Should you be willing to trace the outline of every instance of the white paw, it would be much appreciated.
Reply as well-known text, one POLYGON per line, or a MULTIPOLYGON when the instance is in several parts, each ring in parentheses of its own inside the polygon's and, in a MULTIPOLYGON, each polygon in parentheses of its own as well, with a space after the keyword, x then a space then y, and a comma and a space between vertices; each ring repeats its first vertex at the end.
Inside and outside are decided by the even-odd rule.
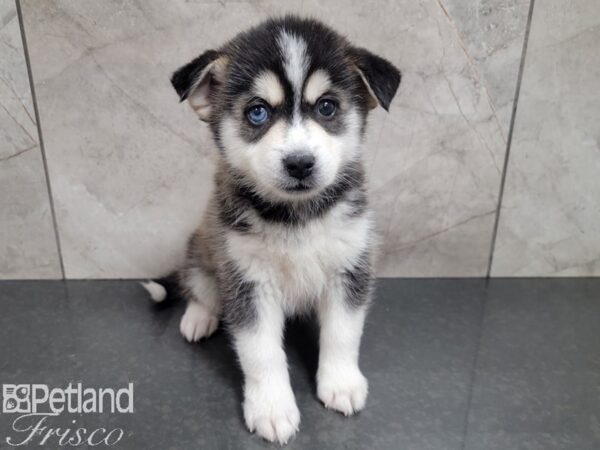
POLYGON ((217 316, 211 313, 208 308, 199 302, 192 301, 187 304, 186 310, 180 322, 180 330, 185 339, 189 342, 195 342, 203 338, 211 335, 217 328, 218 324, 218 320, 217 316))
POLYGON ((357 367, 343 368, 324 369, 320 368, 317 374, 317 394, 319 398, 327 408, 333 409, 347 416, 359 411, 364 408, 368 391, 368 382, 357 367))
POLYGON ((277 441, 280 445, 286 444, 289 440, 299 429, 300 415, 291 388, 278 389, 268 385, 260 385, 253 388, 246 386, 244 403, 243 408, 246 425, 250 431, 271 442, 277 441))

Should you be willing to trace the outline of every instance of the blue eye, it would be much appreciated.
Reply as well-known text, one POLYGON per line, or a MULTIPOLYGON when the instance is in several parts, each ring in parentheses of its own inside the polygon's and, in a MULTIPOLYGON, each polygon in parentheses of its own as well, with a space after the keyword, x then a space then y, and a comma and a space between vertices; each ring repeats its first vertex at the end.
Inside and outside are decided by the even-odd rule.
POLYGON ((256 126, 264 124, 268 120, 269 116, 269 111, 265 105, 259 104, 251 107, 247 110, 246 115, 248 120, 251 124, 256 126))
POLYGON ((318 114, 325 118, 332 118, 336 111, 336 105, 335 101, 325 98, 321 98, 317 104, 317 108, 318 114))

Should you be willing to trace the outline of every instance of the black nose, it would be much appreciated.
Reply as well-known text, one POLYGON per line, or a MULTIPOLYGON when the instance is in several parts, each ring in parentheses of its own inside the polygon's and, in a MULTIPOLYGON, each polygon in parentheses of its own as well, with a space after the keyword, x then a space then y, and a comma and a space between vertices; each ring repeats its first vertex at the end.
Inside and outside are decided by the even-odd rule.
POLYGON ((311 173, 313 169, 315 162, 315 158, 312 154, 308 153, 298 153, 287 156, 283 159, 283 163, 289 175, 300 180, 307 178, 311 173))

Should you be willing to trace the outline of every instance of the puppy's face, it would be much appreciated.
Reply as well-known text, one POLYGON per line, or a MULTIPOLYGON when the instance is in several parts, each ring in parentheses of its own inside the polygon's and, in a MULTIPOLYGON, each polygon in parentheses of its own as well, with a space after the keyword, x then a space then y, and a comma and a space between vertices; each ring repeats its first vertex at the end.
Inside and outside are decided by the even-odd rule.
POLYGON ((380 104, 387 109, 400 81, 400 73, 388 62, 364 50, 350 46, 345 39, 318 22, 288 17, 269 21, 240 35, 217 51, 208 51, 175 73, 172 81, 182 100, 187 99, 200 118, 210 123, 218 146, 230 168, 240 175, 260 194, 269 198, 302 199, 316 194, 339 180, 344 165, 360 158, 359 149, 368 110, 380 104))

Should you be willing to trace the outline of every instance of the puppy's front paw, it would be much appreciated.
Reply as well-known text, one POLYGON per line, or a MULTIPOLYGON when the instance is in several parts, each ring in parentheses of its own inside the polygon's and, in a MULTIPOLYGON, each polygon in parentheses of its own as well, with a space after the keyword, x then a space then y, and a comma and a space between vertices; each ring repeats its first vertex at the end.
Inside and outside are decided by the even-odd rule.
POLYGON ((317 375, 317 394, 319 398, 327 408, 333 409, 347 416, 359 411, 364 408, 368 391, 368 382, 357 367, 349 368, 335 368, 325 369, 319 368, 317 375))
POLYGON ((195 342, 203 338, 211 335, 217 328, 218 324, 218 320, 217 316, 211 313, 207 307, 200 303, 195 301, 188 302, 188 305, 180 323, 180 330, 182 334, 188 342, 195 342))
POLYGON ((286 444, 291 437, 299 430, 300 414, 290 387, 280 389, 267 385, 259 386, 246 386, 244 403, 243 408, 246 425, 250 431, 271 442, 277 442, 282 445, 286 444))

